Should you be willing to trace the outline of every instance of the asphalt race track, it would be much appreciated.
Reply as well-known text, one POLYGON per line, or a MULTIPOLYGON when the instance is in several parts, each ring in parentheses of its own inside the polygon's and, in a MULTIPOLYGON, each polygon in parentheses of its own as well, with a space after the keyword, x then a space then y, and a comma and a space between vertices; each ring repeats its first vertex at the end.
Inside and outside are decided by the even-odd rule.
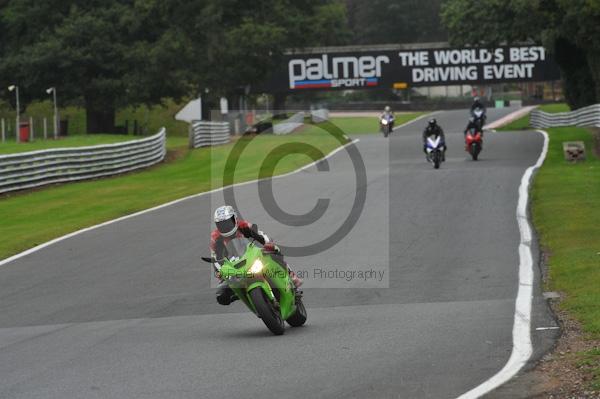
MULTIPOLYGON (((355 191, 366 190, 366 203, 356 226, 342 241, 318 254, 288 259, 295 269, 307 272, 305 299, 308 311, 308 324, 276 338, 238 302, 228 307, 217 306, 210 283, 210 269, 198 259, 206 254, 213 207, 222 201, 220 193, 198 197, 72 237, 0 267, 0 398, 214 398, 218 397, 311 398, 453 398, 484 382, 504 366, 511 352, 515 299, 518 286, 519 232, 515 215, 521 176, 540 156, 544 137, 535 132, 486 134, 481 160, 473 163, 464 151, 462 137, 467 111, 451 111, 435 115, 447 133, 449 151, 440 171, 424 161, 420 138, 425 119, 399 129, 387 141, 380 135, 364 135, 356 145, 367 168, 366 183, 356 187, 354 170, 345 150, 328 159, 329 172, 312 168, 272 181, 276 200, 284 211, 300 215, 314 208, 317 198, 331 199, 323 218, 308 226, 291 227, 271 219, 259 201, 256 184, 245 185, 234 190, 242 213, 284 246, 308 245, 326 238, 351 212, 355 191), (314 278, 315 268, 331 271, 347 268, 381 271, 381 282, 314 278)), ((550 325, 539 289, 535 289, 533 328, 550 325)), ((533 332, 535 356, 544 351, 552 332, 533 332)), ((514 110, 489 110, 490 123, 514 110)))

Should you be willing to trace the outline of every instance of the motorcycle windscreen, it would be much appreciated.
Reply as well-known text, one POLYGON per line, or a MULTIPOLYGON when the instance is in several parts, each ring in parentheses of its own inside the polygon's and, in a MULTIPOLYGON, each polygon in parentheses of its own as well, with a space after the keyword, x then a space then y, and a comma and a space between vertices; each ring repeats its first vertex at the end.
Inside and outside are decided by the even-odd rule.
POLYGON ((226 253, 228 258, 230 259, 234 258, 238 259, 244 256, 248 245, 251 242, 247 238, 243 237, 235 238, 229 241, 225 245, 226 253))
POLYGON ((440 138, 438 137, 435 139, 428 138, 428 146, 433 149, 438 148, 438 147, 440 143, 440 138))

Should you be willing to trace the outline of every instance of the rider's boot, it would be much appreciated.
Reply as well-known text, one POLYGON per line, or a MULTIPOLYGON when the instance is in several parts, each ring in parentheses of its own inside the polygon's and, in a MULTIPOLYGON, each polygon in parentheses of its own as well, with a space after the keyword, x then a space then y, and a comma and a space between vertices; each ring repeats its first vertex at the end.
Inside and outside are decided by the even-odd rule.
POLYGON ((222 305, 229 305, 233 302, 239 299, 234 293, 232 289, 227 286, 226 282, 221 282, 217 288, 216 298, 218 303, 222 305))

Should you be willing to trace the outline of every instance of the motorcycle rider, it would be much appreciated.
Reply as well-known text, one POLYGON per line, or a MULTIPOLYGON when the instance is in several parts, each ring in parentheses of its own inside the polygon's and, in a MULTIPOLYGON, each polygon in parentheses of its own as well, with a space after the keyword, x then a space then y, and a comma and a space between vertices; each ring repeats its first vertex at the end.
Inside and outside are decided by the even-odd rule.
POLYGON ((392 111, 391 110, 390 106, 385 106, 384 110, 381 116, 380 117, 380 126, 382 131, 383 129, 383 125, 381 124, 381 120, 387 118, 389 119, 390 131, 393 131, 394 125, 394 115, 392 111))
POLYGON ((476 132, 480 132, 483 138, 483 121, 477 121, 475 117, 470 117, 469 120, 468 124, 464 132, 465 137, 466 135, 471 129, 475 129, 476 132))
POLYGON ((438 124, 436 119, 432 117, 428 122, 427 126, 423 133, 423 151, 427 156, 427 140, 430 136, 441 137, 441 141, 443 146, 442 157, 442 161, 445 161, 445 153, 447 150, 447 146, 445 140, 445 135, 443 130, 438 124))
MULTIPOLYGON (((244 237, 249 239, 253 239, 263 245, 263 253, 271 255, 272 259, 288 270, 288 271, 297 290, 303 282, 290 268, 288 264, 285 262, 278 246, 273 243, 266 234, 258 230, 257 225, 238 218, 237 213, 232 206, 225 205, 216 209, 214 216, 214 220, 216 225, 216 229, 212 231, 210 242, 211 257, 217 264, 227 256, 225 244, 232 239, 244 237)), ((221 280, 218 286, 216 297, 218 303, 222 305, 228 305, 232 302, 238 299, 234 294, 225 281, 221 280)))
POLYGON ((471 106, 470 113, 472 117, 475 117, 474 111, 479 108, 483 111, 482 118, 482 126, 485 125, 485 122, 487 118, 487 110, 485 106, 479 97, 475 97, 472 105, 471 106))

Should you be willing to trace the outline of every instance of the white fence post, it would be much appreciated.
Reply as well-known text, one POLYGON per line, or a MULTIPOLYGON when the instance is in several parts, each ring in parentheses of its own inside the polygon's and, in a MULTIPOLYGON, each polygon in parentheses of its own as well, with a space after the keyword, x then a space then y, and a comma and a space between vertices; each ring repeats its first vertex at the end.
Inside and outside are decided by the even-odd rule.
POLYGON ((54 137, 55 141, 57 139, 58 135, 59 126, 58 121, 56 113, 53 117, 54 137))

